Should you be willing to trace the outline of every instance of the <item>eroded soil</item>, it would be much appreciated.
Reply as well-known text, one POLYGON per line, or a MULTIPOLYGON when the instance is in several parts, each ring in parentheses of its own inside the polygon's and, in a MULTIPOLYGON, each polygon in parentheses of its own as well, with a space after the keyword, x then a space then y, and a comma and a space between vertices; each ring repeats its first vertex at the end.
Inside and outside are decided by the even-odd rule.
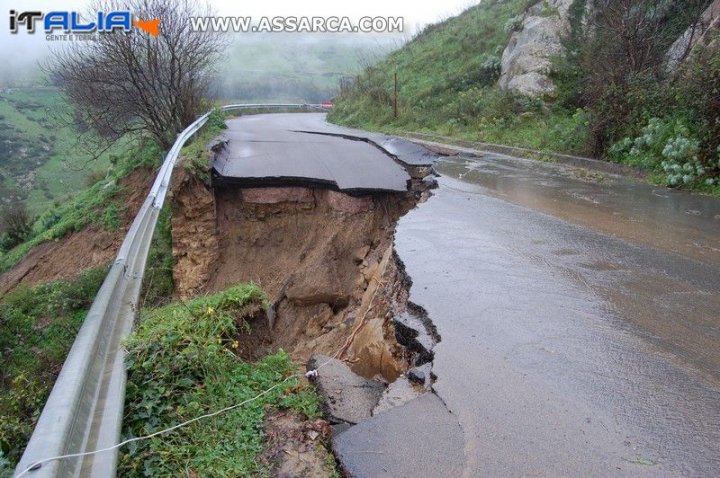
POLYGON ((256 282, 267 294, 270 302, 266 321, 254 321, 251 341, 258 355, 282 348, 304 363, 313 352, 344 358, 361 375, 391 382, 408 369, 407 352, 396 341, 392 318, 404 309, 407 298, 405 279, 399 272, 392 244, 393 232, 397 220, 414 206, 423 195, 414 193, 396 194, 381 193, 353 196, 332 190, 307 187, 279 187, 247 188, 218 184, 212 189, 188 175, 182 173, 176 176, 173 189, 173 223, 174 279, 178 294, 182 297, 223 290, 239 282, 256 282))
POLYGON ((153 179, 153 172, 145 168, 139 168, 119 181, 122 201, 122 226, 114 231, 109 231, 93 224, 86 225, 81 231, 75 232, 59 240, 45 242, 30 250, 26 256, 10 270, 0 275, 0 297, 19 284, 32 285, 71 277, 84 270, 106 264, 113 260, 130 224, 133 220, 148 192, 153 179))

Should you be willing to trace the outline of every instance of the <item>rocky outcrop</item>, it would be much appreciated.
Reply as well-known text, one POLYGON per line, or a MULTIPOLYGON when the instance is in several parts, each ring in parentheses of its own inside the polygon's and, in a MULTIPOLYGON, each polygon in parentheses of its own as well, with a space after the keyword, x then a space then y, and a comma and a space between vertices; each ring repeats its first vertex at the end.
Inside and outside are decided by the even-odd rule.
POLYGON ((511 20, 510 25, 514 23, 517 25, 502 56, 499 84, 501 88, 534 97, 552 94, 555 87, 549 76, 553 57, 563 53, 562 37, 568 33, 570 27, 568 16, 572 0, 542 0, 531 7, 522 15, 511 20))
POLYGON ((715 0, 703 13, 698 21, 687 29, 681 37, 676 40, 668 51, 666 58, 666 63, 667 71, 671 72, 676 71, 681 64, 691 55, 698 45, 708 46, 714 39, 713 33, 720 32, 720 0, 715 0))

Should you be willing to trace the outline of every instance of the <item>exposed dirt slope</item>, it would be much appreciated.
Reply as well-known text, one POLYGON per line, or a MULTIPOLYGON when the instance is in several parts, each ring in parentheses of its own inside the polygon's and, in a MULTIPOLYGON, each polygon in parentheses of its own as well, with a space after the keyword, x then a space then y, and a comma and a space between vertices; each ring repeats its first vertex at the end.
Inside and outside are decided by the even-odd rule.
POLYGON ((394 301, 400 281, 392 251, 392 237, 396 221, 418 202, 413 193, 352 196, 331 190, 300 187, 242 188, 231 186, 216 186, 214 199, 211 191, 200 182, 187 178, 178 180, 173 190, 173 245, 175 260, 174 279, 180 297, 189 297, 203 291, 219 291, 239 282, 256 282, 267 293, 271 303, 268 319, 253 322, 255 344, 259 352, 283 348, 303 362, 314 352, 334 355, 342 351, 344 358, 356 364, 356 372, 368 377, 379 376, 391 382, 408 368, 402 349, 395 340, 392 324, 394 301))
POLYGON ((0 297, 19 284, 33 285, 73 276, 85 269, 101 266, 113 260, 129 226, 147 194, 152 183, 153 173, 149 169, 139 168, 121 180, 121 203, 123 208, 122 227, 115 231, 108 231, 91 224, 81 230, 58 240, 43 243, 34 248, 13 268, 0 276, 0 297))

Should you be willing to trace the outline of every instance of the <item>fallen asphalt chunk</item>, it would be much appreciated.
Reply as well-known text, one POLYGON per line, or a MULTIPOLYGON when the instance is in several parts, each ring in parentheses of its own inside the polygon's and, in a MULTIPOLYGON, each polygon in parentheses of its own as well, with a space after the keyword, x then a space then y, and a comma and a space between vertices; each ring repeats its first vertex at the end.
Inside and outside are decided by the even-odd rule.
POLYGON ((312 379, 322 400, 325 414, 330 423, 337 424, 342 423, 355 424, 371 416, 372 411, 378 403, 386 385, 380 382, 366 379, 356 374, 342 361, 323 355, 316 354, 311 357, 308 363, 308 370, 317 370, 317 376, 312 379))
POLYGON ((427 393, 416 399, 378 414, 334 436, 332 443, 334 452, 346 476, 357 478, 401 477, 428 478, 461 476, 465 462, 463 434, 456 418, 434 393, 427 393))

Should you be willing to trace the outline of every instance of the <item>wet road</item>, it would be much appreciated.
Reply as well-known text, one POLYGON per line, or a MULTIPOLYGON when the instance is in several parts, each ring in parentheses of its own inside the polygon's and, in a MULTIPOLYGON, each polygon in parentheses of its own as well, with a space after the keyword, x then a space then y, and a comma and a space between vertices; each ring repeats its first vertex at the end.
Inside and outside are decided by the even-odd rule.
POLYGON ((465 476, 678 476, 720 476, 720 200, 676 192, 559 165, 493 156, 482 158, 449 158, 438 164, 441 185, 430 200, 401 219, 396 234, 396 248, 413 280, 410 300, 426 308, 442 339, 435 349, 434 371, 438 378, 433 389, 460 422, 464 439, 465 476))

